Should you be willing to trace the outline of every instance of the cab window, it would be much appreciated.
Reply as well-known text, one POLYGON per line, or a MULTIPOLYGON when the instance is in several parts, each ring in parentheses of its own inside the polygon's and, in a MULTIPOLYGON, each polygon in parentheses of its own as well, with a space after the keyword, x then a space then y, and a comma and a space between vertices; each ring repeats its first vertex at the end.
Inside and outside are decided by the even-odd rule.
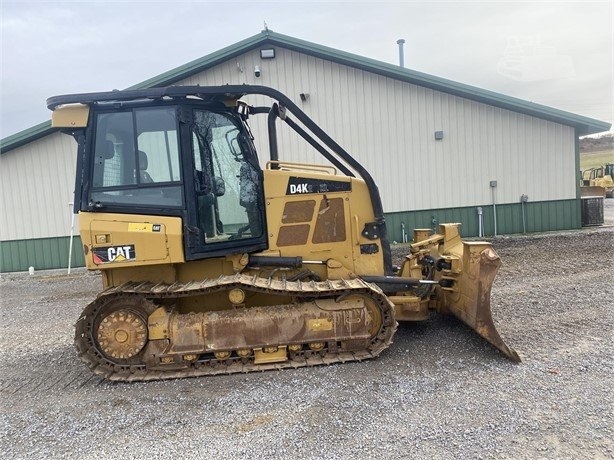
POLYGON ((175 109, 171 108, 151 108, 111 113, 99 113, 96 121, 95 146, 92 185, 90 201, 93 205, 129 205, 168 207, 181 207, 183 202, 182 197, 178 136, 175 109))

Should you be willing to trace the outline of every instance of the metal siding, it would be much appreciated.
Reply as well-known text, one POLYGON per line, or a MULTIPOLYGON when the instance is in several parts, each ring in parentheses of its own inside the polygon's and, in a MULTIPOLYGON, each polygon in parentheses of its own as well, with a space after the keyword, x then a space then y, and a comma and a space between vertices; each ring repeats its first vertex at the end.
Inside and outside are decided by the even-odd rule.
POLYGON ((58 132, 6 153, 0 157, 0 178, 2 194, 2 210, 0 217, 0 241, 34 238, 62 236, 70 232, 70 209, 67 204, 73 200, 74 176, 76 153, 76 144, 70 136, 58 132))
MULTIPOLYGON (((478 237, 478 219, 476 206, 470 207, 410 211, 386 214, 386 221, 390 241, 402 242, 401 222, 405 224, 405 229, 411 240, 413 229, 418 228, 429 228, 436 230, 440 223, 451 222, 461 222, 461 234, 466 237, 478 237)), ((525 214, 526 218, 526 232, 530 233, 581 228, 581 223, 577 215, 577 211, 580 207, 579 200, 560 200, 526 204, 525 214)), ((520 203, 497 205, 497 234, 515 234, 523 232, 522 217, 522 208, 520 203)), ((494 235, 493 206, 483 205, 484 233, 488 237, 494 235)))
MULTIPOLYGON (((1 263, 0 270, 2 272, 27 271, 31 265, 37 270, 61 268, 67 268, 70 237, 60 237, 58 238, 52 238, 32 239, 12 241, 4 241, 0 242, 1 263)), ((75 236, 73 242, 71 260, 71 267, 83 267, 85 263, 82 244, 79 236, 75 236)))
MULTIPOLYGON (((531 201, 575 198, 575 165, 573 128, 363 71, 276 46, 276 59, 261 61, 258 50, 254 50, 185 80, 180 84, 260 84, 275 87, 296 101, 319 124, 370 171, 379 185, 386 211, 391 212, 412 209, 461 207, 480 202, 492 202, 489 180, 498 180, 497 203, 516 203, 522 194, 528 194, 531 201), (436 142, 433 135, 436 130, 444 130, 444 139, 436 142), (253 76, 253 65, 260 65, 262 73, 260 79, 253 76), (303 104, 298 97, 301 92, 309 93, 309 99, 303 104)), ((306 144, 280 129, 280 157, 287 160, 302 162, 321 161, 306 144)), ((265 123, 259 122, 254 132, 259 137, 266 137, 265 123)), ((260 152, 268 152, 267 146, 259 142, 260 152)))

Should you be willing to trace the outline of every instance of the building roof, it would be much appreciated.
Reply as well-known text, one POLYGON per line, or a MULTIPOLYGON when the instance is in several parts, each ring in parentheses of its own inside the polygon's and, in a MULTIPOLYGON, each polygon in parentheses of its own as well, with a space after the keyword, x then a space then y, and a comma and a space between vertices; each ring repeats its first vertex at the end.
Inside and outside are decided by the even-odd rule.
MULTIPOLYGON (((280 34, 267 29, 260 33, 232 45, 132 86, 127 89, 168 86, 215 66, 227 60, 254 49, 265 46, 277 46, 388 77, 479 102, 562 124, 575 127, 578 135, 592 134, 610 130, 611 124, 609 123, 490 91, 383 62, 280 34)), ((4 153, 45 136, 55 131, 47 121, 0 140, 0 152, 4 153)))

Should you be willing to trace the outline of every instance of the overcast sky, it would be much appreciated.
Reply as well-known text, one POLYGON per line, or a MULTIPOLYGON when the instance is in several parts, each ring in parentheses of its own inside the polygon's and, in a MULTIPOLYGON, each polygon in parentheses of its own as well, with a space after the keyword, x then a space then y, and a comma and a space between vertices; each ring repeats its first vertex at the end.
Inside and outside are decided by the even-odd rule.
POLYGON ((46 98, 53 95, 125 88, 259 33, 265 21, 272 31, 398 65, 397 39, 405 38, 405 67, 609 122, 613 122, 613 1, 543 2, 450 2, 382 1, 239 2, 83 1, 65 2, 0 0, 2 12, 1 98, 1 139, 49 119, 50 114, 45 105, 46 98))

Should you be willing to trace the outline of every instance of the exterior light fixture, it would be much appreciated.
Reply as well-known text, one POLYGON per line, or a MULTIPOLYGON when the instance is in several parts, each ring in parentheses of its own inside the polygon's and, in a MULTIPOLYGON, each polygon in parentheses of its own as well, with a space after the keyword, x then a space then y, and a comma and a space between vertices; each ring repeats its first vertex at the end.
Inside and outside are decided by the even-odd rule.
POLYGON ((271 59, 275 58, 275 49, 273 48, 269 48, 271 49, 260 49, 260 53, 261 59, 271 59))

